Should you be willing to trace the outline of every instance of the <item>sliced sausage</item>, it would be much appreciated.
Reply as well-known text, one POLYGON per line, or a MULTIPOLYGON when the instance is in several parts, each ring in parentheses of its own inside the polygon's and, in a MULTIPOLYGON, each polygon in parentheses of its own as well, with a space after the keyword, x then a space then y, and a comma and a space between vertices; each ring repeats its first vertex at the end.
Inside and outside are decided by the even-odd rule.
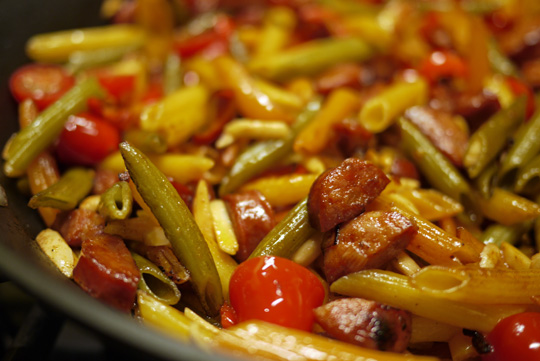
POLYGON ((239 249, 236 255, 236 259, 240 262, 246 260, 259 243, 274 226, 276 222, 273 210, 268 202, 260 192, 255 190, 251 190, 244 192, 227 195, 223 197, 228 209, 239 245, 239 249))
POLYGON ((120 310, 127 312, 132 308, 135 300, 137 287, 140 277, 140 273, 128 249, 121 238, 103 233, 84 240, 82 245, 80 258, 73 272, 74 281, 86 292, 92 296, 120 310))
POLYGON ((308 210, 310 223, 315 228, 323 232, 328 231, 340 223, 347 221, 357 216, 364 210, 366 205, 379 195, 390 181, 383 171, 371 163, 357 158, 348 158, 337 167, 329 170, 320 175, 312 185, 308 198, 308 210))
POLYGON ((98 168, 96 171, 93 185, 92 194, 102 194, 120 180, 119 179, 118 173, 112 170, 98 168))
POLYGON ((323 268, 329 284, 345 275, 365 269, 381 267, 407 247, 419 228, 407 218, 399 213, 394 212, 371 211, 362 214, 339 227, 332 241, 325 243, 323 261, 323 268))
POLYGON ((105 225, 105 218, 98 214, 97 212, 85 209, 76 209, 71 211, 59 214, 56 219, 52 227, 54 229, 58 231, 70 246, 79 248, 84 240, 102 231, 105 225))
POLYGON ((460 167, 468 144, 468 136, 467 131, 458 125, 451 114, 443 111, 431 109, 427 107, 416 106, 409 109, 406 113, 406 117, 412 121, 420 130, 446 157, 450 159, 453 164, 460 167))
POLYGON ((342 341, 377 350, 395 352, 402 352, 406 350, 411 336, 411 316, 409 312, 395 308, 372 301, 359 298, 344 298, 333 301, 314 310, 316 320, 329 336, 342 341))

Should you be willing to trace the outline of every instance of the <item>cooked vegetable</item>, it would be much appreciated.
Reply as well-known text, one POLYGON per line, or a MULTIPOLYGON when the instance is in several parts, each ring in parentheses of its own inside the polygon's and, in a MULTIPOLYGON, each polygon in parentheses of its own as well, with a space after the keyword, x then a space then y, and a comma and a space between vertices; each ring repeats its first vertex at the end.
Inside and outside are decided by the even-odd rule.
POLYGON ((220 278, 208 247, 191 213, 174 188, 161 172, 151 163, 149 159, 126 142, 120 144, 120 149, 131 177, 141 195, 159 221, 177 256, 190 272, 192 283, 206 312, 213 316, 218 314, 223 301, 220 278))

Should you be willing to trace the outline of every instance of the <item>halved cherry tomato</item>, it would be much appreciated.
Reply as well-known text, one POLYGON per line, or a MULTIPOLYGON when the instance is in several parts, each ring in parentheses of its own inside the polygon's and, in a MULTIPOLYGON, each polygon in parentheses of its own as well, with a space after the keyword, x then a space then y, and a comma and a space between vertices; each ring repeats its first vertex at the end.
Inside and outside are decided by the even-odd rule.
POLYGON ((10 90, 16 100, 20 102, 29 98, 33 100, 41 111, 57 100, 75 84, 75 79, 70 75, 61 67, 57 65, 34 64, 30 64, 17 69, 12 75, 9 82, 10 90))
POLYGON ((121 75, 115 74, 111 74, 107 72, 102 72, 97 75, 97 78, 101 86, 113 97, 115 101, 122 103, 128 102, 130 100, 135 88, 135 76, 131 74, 125 74, 121 75))
POLYGON ((492 348, 492 351, 482 356, 483 361, 527 360, 540 360, 540 313, 534 312, 526 312, 513 315, 503 319, 498 323, 488 335, 486 339, 492 348))
POLYGON ((271 256, 262 256, 247 260, 239 265, 231 277, 229 291, 231 305, 236 312, 239 322, 256 319, 287 327, 308 331, 312 329, 314 321, 313 309, 322 305, 325 295, 325 291, 321 281, 311 272, 307 269, 290 260, 284 258, 271 256))
POLYGON ((530 119, 533 114, 535 110, 535 106, 534 93, 531 88, 522 81, 514 77, 510 76, 506 78, 506 81, 512 91, 516 96, 525 95, 527 99, 526 110, 526 119, 530 119))
POLYGON ((56 150, 59 160, 65 164, 76 165, 83 165, 87 166, 97 164, 108 155, 117 149, 120 141, 119 131, 111 124, 98 117, 88 113, 81 113, 69 117, 59 138, 56 150))
POLYGON ((439 79, 453 77, 462 77, 466 76, 468 72, 468 68, 465 60, 453 52, 445 50, 438 50, 433 52, 425 59, 421 63, 418 70, 424 76, 432 83, 437 82, 439 79))
POLYGON ((216 18, 216 23, 214 27, 200 34, 181 40, 175 41, 174 47, 179 55, 183 58, 190 57, 200 52, 212 50, 211 53, 215 55, 221 54, 227 51, 229 38, 232 33, 234 26, 233 21, 228 16, 222 15, 216 18))
POLYGON ((223 328, 228 328, 233 326, 238 323, 237 318, 237 316, 235 310, 228 303, 224 303, 221 308, 220 310, 220 314, 221 324, 223 328))

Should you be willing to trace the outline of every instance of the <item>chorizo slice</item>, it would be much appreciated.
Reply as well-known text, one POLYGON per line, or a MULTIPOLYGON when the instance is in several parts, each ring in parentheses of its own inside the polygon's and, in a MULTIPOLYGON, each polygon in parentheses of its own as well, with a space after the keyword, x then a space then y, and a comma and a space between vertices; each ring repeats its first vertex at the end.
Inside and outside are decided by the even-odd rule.
POLYGON ((331 283, 345 275, 365 269, 376 268, 383 266, 405 249, 416 233, 418 228, 411 220, 397 212, 370 211, 364 213, 339 227, 332 239, 323 246, 323 267, 327 280, 331 283))
POLYGON ((435 146, 455 165, 460 167, 468 144, 468 134, 466 130, 459 126, 451 114, 440 110, 436 110, 426 107, 416 106, 409 109, 406 113, 406 117, 419 128, 422 133, 428 137, 435 146))
POLYGON ((135 301, 137 286, 140 279, 140 273, 128 249, 125 245, 122 239, 116 236, 101 233, 94 236, 83 241, 79 260, 73 272, 74 281, 86 292, 92 296, 120 310, 127 312, 131 309, 135 301))
POLYGON ((333 301, 315 309, 314 312, 316 320, 329 336, 342 341, 377 350, 395 352, 402 352, 406 350, 411 336, 411 316, 409 312, 378 303, 374 301, 357 298, 344 298, 333 301))
POLYGON ((83 241, 101 232, 105 226, 105 218, 94 211, 79 208, 71 211, 59 214, 56 219, 52 227, 54 229, 58 231, 70 246, 75 247, 80 247, 83 241))
POLYGON ((275 225, 275 217, 273 209, 266 199, 259 191, 253 190, 227 195, 223 197, 232 221, 234 230, 239 244, 239 248, 236 254, 236 258, 239 262, 246 260, 259 243, 275 225))
POLYGON ((347 221, 357 216, 364 211, 366 205, 379 195, 389 182, 388 178, 381 169, 369 162, 354 158, 348 158, 337 167, 329 170, 320 175, 313 184, 308 195, 308 212, 311 225, 316 229, 325 232, 331 229, 340 223, 347 221))

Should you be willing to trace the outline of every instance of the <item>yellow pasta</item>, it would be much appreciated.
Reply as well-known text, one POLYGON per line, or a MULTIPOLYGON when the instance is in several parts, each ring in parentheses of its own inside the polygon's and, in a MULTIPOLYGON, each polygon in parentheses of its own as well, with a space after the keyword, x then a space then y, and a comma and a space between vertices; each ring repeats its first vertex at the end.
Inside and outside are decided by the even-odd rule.
POLYGON ((412 320, 412 324, 411 331, 412 329, 410 344, 430 342, 447 342, 453 338, 457 333, 461 333, 462 331, 459 327, 453 326, 420 316, 413 315, 412 320))
POLYGON ((57 231, 47 228, 39 233, 36 237, 36 241, 42 250, 64 275, 71 278, 77 262, 77 257, 65 240, 57 231))
POLYGON ((212 215, 214 226, 214 231, 218 246, 224 252, 231 255, 235 255, 238 250, 239 246, 234 230, 231 219, 230 219, 226 205, 222 199, 215 199, 210 202, 210 214, 212 215))
POLYGON ((540 207, 538 204, 516 194, 500 188, 495 188, 493 191, 492 196, 488 199, 479 198, 479 205, 484 215, 488 218, 504 225, 512 225, 532 220, 536 218, 540 215, 540 207))
POLYGON ((360 124, 370 131, 376 133, 382 132, 390 126, 394 120, 408 108, 416 105, 420 105, 425 103, 427 99, 427 92, 428 88, 427 84, 422 78, 418 78, 415 82, 398 82, 392 85, 379 94, 367 101, 362 108, 358 116, 360 124))
POLYGON ((244 190, 256 190, 262 193, 270 205, 277 207, 295 204, 308 195, 311 186, 317 177, 315 174, 291 174, 293 175, 275 176, 263 177, 250 182, 241 188, 244 190))
POLYGON ((353 297, 363 297, 398 308, 408 310, 414 314, 440 322, 462 328, 477 330, 481 332, 489 332, 499 320, 507 316, 524 311, 526 306, 514 305, 476 305, 438 297, 431 292, 426 292, 411 284, 408 277, 387 271, 373 269, 350 274, 339 279, 331 285, 331 291, 336 293, 353 297))
POLYGON ((476 268, 450 268, 438 266, 428 266, 411 276, 411 285, 433 297, 470 303, 483 304, 534 304, 532 297, 540 295, 540 271, 534 269, 520 270, 501 268, 488 269, 476 268))

